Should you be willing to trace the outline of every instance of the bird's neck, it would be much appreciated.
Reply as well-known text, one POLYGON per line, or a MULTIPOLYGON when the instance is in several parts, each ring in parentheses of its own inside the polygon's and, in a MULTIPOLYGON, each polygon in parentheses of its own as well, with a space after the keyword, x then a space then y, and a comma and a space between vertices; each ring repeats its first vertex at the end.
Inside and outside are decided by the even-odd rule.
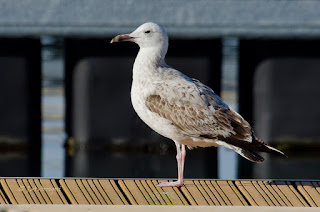
POLYGON ((166 64, 164 60, 166 53, 166 51, 164 51, 158 48, 140 48, 139 52, 135 60, 133 70, 133 77, 139 78, 142 77, 154 76, 158 74, 159 68, 160 67, 166 66, 166 64))
POLYGON ((162 65, 163 62, 164 64, 164 59, 167 51, 165 49, 161 48, 151 47, 147 47, 149 48, 140 48, 139 52, 137 56, 136 60, 142 60, 145 64, 149 63, 157 66, 162 65))

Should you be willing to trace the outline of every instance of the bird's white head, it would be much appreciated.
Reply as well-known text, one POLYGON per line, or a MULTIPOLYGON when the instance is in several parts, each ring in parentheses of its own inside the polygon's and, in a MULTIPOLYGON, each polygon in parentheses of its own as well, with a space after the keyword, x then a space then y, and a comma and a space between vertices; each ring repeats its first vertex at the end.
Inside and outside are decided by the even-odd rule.
POLYGON ((144 24, 139 27, 129 35, 129 36, 133 38, 134 42, 136 42, 140 47, 141 48, 147 48, 156 46, 160 45, 163 46, 167 46, 168 44, 168 38, 164 28, 154 23, 150 22, 144 24))
POLYGON ((156 49, 161 51, 161 55, 165 55, 167 51, 168 47, 168 38, 167 34, 164 29, 164 28, 155 23, 149 22, 148 23, 144 23, 131 33, 129 34, 118 35, 111 40, 111 43, 129 41, 137 43, 141 49, 148 48, 156 49))

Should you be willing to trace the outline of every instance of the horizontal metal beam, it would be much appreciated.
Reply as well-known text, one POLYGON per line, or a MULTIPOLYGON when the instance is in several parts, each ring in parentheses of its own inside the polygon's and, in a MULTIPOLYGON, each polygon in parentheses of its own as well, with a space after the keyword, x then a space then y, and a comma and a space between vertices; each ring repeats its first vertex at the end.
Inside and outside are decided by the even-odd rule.
POLYGON ((119 0, 115 1, 95 0, 91 1, 81 0, 74 1, 62 0, 21 0, 0 0, 0 36, 41 36, 45 35, 64 36, 97 36, 110 37, 119 33, 129 32, 144 22, 153 21, 165 26, 169 34, 174 37, 193 38, 205 38, 229 36, 246 37, 295 37, 312 38, 320 36, 320 1, 312 0, 270 0, 266 1, 256 0, 213 0, 209 1, 185 0, 164 0, 160 1, 138 0, 119 0))

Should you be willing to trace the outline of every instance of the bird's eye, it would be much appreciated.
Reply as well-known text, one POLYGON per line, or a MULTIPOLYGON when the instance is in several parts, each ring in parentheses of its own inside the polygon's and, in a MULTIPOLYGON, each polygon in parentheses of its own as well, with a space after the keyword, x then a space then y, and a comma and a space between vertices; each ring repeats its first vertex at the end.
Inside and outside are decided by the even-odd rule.
POLYGON ((150 33, 150 30, 148 30, 144 32, 147 34, 150 33))

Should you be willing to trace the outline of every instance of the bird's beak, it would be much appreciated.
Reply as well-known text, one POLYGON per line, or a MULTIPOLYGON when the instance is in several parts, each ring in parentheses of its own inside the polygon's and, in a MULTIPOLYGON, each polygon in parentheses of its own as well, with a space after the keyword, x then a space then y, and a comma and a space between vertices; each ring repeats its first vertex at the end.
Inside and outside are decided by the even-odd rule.
POLYGON ((134 38, 129 35, 131 34, 125 34, 121 35, 118 35, 112 39, 110 43, 113 44, 111 43, 118 42, 133 41, 134 41, 134 38))

